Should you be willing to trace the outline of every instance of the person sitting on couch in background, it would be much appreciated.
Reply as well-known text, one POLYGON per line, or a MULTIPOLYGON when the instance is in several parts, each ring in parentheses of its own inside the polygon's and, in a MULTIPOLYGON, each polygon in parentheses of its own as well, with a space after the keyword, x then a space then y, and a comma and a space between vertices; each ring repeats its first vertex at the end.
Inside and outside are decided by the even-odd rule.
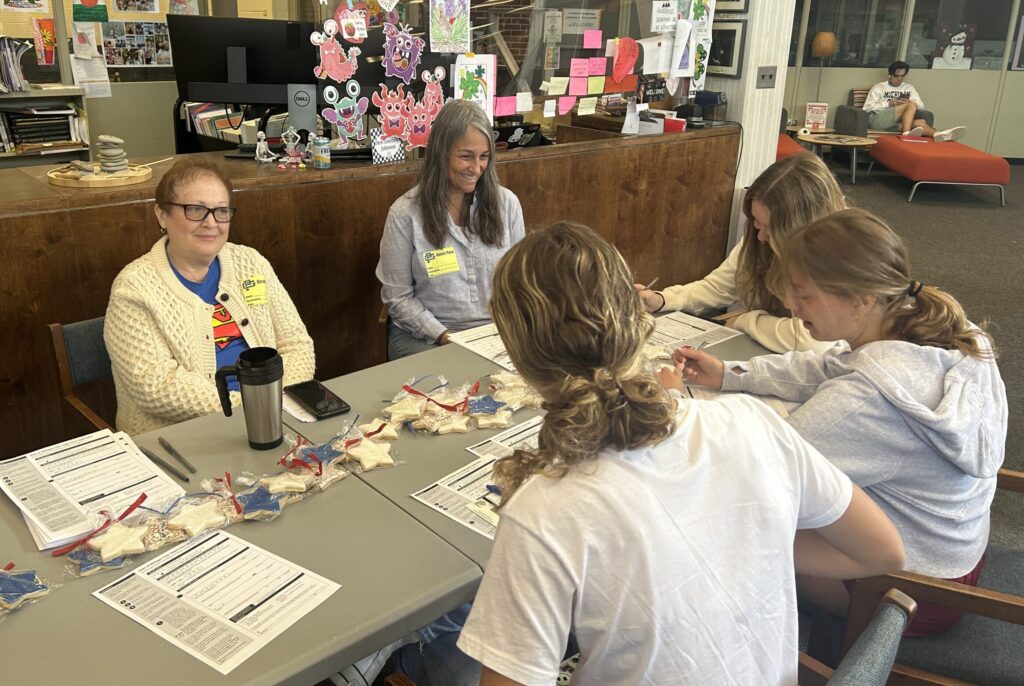
POLYGON ((888 79, 874 85, 870 90, 862 108, 868 112, 868 128, 882 131, 900 131, 905 135, 932 137, 938 142, 960 140, 966 133, 966 126, 957 126, 941 131, 930 126, 924 119, 917 117, 917 111, 924 108, 924 104, 915 87, 905 81, 910 68, 905 61, 895 61, 888 66, 888 79))

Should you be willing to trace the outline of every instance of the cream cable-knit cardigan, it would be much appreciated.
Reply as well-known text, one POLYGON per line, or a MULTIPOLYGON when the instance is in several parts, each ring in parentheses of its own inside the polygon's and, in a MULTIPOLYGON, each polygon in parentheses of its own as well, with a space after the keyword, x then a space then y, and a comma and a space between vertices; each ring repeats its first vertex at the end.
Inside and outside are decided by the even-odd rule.
MULTIPOLYGON (((165 238, 161 238, 149 252, 126 266, 113 283, 105 321, 104 338, 111 361, 117 396, 117 428, 133 435, 222 410, 214 381, 217 367, 212 324, 213 307, 185 288, 173 272, 166 255, 165 238)), ((295 307, 268 261, 252 248, 226 243, 219 253, 221 276, 216 298, 226 305, 250 347, 267 346, 276 348, 284 359, 284 386, 313 378, 315 362, 313 344, 295 307), (266 279, 266 303, 246 304, 242 282, 248 279, 266 279)), ((240 403, 240 394, 231 392, 232 404, 240 403)))

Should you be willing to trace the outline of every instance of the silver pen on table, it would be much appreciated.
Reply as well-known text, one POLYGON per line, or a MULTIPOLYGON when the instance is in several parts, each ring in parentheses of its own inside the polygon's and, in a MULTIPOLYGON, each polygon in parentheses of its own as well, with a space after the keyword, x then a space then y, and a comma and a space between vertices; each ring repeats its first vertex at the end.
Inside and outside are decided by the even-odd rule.
POLYGON ((174 475, 182 481, 189 482, 190 480, 188 476, 180 470, 155 454, 146 448, 140 446, 140 450, 151 460, 158 465, 174 475))
POLYGON ((162 436, 158 437, 158 441, 163 448, 183 466, 191 473, 196 473, 196 468, 182 455, 164 438, 162 436))

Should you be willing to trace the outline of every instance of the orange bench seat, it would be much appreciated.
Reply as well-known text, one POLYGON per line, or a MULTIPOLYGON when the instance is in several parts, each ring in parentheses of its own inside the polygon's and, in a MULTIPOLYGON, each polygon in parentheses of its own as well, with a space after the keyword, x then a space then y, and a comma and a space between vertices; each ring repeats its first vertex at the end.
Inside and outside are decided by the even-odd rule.
POLYGON ((786 134, 780 133, 778 139, 776 161, 780 160, 795 154, 809 152, 802 146, 793 138, 786 134))
POLYGON ((1008 162, 1003 158, 983 152, 957 142, 936 142, 930 139, 923 142, 910 142, 901 140, 896 136, 882 136, 870 150, 871 157, 889 169, 915 182, 908 199, 910 203, 919 185, 926 183, 940 184, 997 186, 1000 190, 1001 203, 1005 206, 1004 187, 1010 180, 1010 170, 1008 162))

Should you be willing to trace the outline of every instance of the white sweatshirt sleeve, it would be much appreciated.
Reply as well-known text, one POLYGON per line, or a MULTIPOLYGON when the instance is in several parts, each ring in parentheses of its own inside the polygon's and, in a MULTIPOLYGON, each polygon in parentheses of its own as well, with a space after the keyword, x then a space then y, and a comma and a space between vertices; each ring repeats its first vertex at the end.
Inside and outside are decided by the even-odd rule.
POLYGON ((863 105, 863 109, 869 112, 886 110, 889 107, 888 102, 884 95, 886 82, 879 82, 870 89, 863 105))
POLYGON ((832 352, 823 355, 810 351, 788 353, 784 355, 767 355, 753 358, 745 362, 726 361, 722 387, 722 391, 744 391, 762 395, 772 395, 789 401, 806 402, 815 394, 820 386, 832 376, 827 361, 832 352))
POLYGON ((703 279, 688 284, 671 286, 661 291, 665 301, 662 311, 675 311, 682 310, 695 314, 699 314, 714 309, 727 307, 737 301, 736 275, 740 249, 743 244, 741 240, 733 249, 722 264, 703 279))
POLYGON ((916 104, 919 109, 924 109, 925 107, 924 103, 915 87, 909 84, 909 99, 916 104))

